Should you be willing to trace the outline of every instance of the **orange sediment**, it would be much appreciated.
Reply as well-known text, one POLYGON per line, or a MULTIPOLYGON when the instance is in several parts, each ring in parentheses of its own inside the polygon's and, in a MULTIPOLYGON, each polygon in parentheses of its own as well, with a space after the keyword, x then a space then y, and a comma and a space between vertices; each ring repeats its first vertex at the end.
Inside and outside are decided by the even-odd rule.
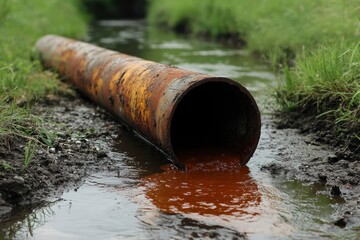
POLYGON ((249 169, 245 166, 240 166, 238 154, 226 153, 219 151, 208 151, 184 152, 180 153, 180 161, 184 163, 186 167, 186 171, 179 171, 168 166, 164 167, 164 172, 152 175, 143 179, 146 190, 146 195, 156 207, 167 213, 196 213, 202 215, 224 215, 241 216, 245 214, 255 215, 259 214, 254 207, 258 206, 261 201, 261 195, 258 189, 256 182, 251 178, 249 169))

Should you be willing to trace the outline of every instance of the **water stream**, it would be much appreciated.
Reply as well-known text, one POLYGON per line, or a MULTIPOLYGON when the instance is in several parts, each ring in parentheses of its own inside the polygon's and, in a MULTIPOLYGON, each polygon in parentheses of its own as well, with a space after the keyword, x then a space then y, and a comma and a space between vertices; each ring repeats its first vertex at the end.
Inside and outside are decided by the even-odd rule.
MULTIPOLYGON (((341 200, 315 193, 314 186, 308 186, 296 181, 274 179, 269 173, 259 170, 262 165, 273 161, 277 151, 268 147, 271 140, 271 130, 264 128, 257 152, 246 167, 229 167, 233 162, 222 161, 232 157, 221 154, 211 160, 208 165, 197 165, 192 162, 193 170, 182 172, 172 169, 162 155, 130 132, 123 131, 115 141, 97 143, 104 149, 108 149, 108 157, 116 160, 117 172, 100 172, 90 175, 78 189, 65 192, 61 198, 34 209, 25 209, 18 213, 19 217, 6 227, 7 237, 11 239, 194 239, 300 239, 323 238, 340 239, 342 234, 331 226, 331 214, 334 210, 333 205, 341 205, 341 200)), ((246 50, 228 47, 215 43, 180 37, 172 33, 146 27, 145 23, 137 21, 101 21, 93 26, 86 41, 143 58, 217 76, 225 76, 238 81, 249 89, 260 105, 261 110, 265 115, 268 90, 275 85, 275 77, 267 66, 249 54, 246 50)))

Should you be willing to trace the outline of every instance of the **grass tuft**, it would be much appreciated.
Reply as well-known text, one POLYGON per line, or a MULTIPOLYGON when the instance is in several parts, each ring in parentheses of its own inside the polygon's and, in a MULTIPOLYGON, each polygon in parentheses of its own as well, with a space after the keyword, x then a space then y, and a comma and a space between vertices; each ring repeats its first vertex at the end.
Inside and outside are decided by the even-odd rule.
POLYGON ((28 143, 25 147, 25 155, 23 165, 23 169, 26 169, 29 165, 33 155, 34 149, 32 146, 32 141, 28 141, 28 143))
MULTIPOLYGON (((46 34, 57 34, 74 38, 79 38, 84 36, 86 32, 86 17, 79 11, 80 0, 33 0, 29 1, 17 0, 0 0, 0 146, 3 150, 7 148, 11 150, 13 144, 17 142, 28 142, 24 150, 25 154, 24 159, 24 166, 28 166, 32 157, 33 149, 37 142, 41 142, 42 132, 45 131, 40 131, 42 124, 41 117, 30 114, 30 105, 32 101, 42 97, 49 93, 56 92, 59 86, 59 82, 55 74, 43 70, 38 60, 31 59, 33 54, 32 50, 35 43, 40 37, 46 34)), ((7 164, 3 162, 2 166, 6 168, 7 164)))
POLYGON ((318 118, 325 118, 331 121, 333 125, 337 127, 339 135, 344 132, 351 134, 354 140, 358 139, 360 128, 360 50, 359 48, 360 42, 354 42, 342 40, 338 43, 325 44, 310 52, 305 52, 299 56, 295 67, 291 69, 285 68, 284 80, 284 84, 277 89, 277 99, 284 110, 300 111, 304 113, 314 111, 318 118))
POLYGON ((5 161, 3 160, 0 164, 0 166, 3 170, 12 172, 15 171, 15 168, 11 165, 5 161))

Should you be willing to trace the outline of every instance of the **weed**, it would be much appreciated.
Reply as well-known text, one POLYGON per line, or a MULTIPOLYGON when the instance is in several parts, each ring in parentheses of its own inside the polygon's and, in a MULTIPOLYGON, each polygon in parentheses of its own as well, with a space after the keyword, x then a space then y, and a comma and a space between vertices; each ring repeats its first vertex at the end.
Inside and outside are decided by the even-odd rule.
POLYGON ((16 169, 14 167, 5 161, 3 161, 0 163, 0 167, 2 167, 5 171, 9 171, 12 172, 16 169))
POLYGON ((27 145, 25 147, 25 156, 23 164, 23 169, 26 169, 29 165, 33 155, 34 149, 32 146, 32 141, 28 141, 27 145))
POLYGON ((14 136, 17 137, 29 139, 34 139, 35 128, 38 123, 38 118, 35 116, 30 114, 30 110, 27 108, 22 108, 18 107, 14 101, 6 104, 6 99, 11 97, 4 97, 0 102, 0 142, 2 138, 14 136))
POLYGON ((87 129, 85 133, 85 137, 93 137, 96 131, 95 128, 90 128, 88 129, 87 129))
POLYGON ((39 137, 42 143, 43 143, 49 147, 53 147, 57 136, 57 134, 44 128, 41 128, 39 137))

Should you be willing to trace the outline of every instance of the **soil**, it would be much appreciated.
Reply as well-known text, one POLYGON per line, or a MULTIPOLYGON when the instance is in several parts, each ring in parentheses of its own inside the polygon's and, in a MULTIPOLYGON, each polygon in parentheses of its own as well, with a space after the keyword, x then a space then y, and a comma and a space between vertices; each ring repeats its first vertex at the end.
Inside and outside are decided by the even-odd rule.
MULTIPOLYGON (((78 94, 74 93, 64 96, 50 96, 43 100, 36 103, 34 107, 34 113, 41 115, 45 118, 49 129, 57 133, 57 137, 53 146, 39 149, 34 155, 28 167, 19 171, 14 171, 10 169, 0 171, 0 222, 9 219, 13 207, 25 205, 36 205, 48 199, 60 196, 65 189, 76 188, 81 185, 84 177, 96 171, 107 170, 116 171, 114 160, 107 156, 107 149, 101 149, 99 142, 115 139, 120 132, 126 131, 126 126, 120 123, 104 110, 88 101, 78 94)), ((310 184, 320 184, 325 187, 320 190, 335 198, 340 196, 347 201, 338 208, 334 225, 341 227, 360 223, 360 165, 359 156, 350 151, 328 145, 320 142, 317 134, 304 133, 276 117, 263 116, 263 123, 262 132, 266 134, 265 144, 276 153, 275 160, 262 166, 262 170, 270 172, 274 178, 280 178, 297 179, 310 184)), ((23 163, 24 142, 20 140, 8 148, 3 147, 0 151, 0 157, 19 169, 23 163)))
POLYGON ((28 205, 36 205, 53 197, 60 196, 66 188, 76 188, 81 184, 84 177, 96 171, 105 170, 112 170, 114 166, 113 160, 108 157, 105 149, 101 149, 99 142, 118 137, 116 133, 120 133, 125 126, 118 122, 113 117, 104 110, 84 99, 77 93, 64 96, 48 96, 47 98, 36 103, 33 109, 34 113, 42 116, 46 120, 47 128, 51 131, 56 133, 56 139, 52 146, 46 146, 38 147, 32 158, 30 163, 27 168, 23 168, 24 150, 25 141, 20 139, 15 142, 8 148, 4 147, 0 150, 1 158, 10 164, 15 169, 1 169, 0 174, 0 222, 8 219, 11 215, 11 211, 14 207, 28 205))
POLYGON ((287 128, 294 128, 299 129, 300 133, 305 134, 312 135, 313 138, 320 143, 324 144, 329 145, 336 149, 341 158, 352 159, 360 159, 360 140, 353 137, 353 133, 359 133, 360 131, 359 126, 342 126, 342 131, 341 132, 336 128, 340 128, 334 124, 337 121, 331 116, 324 116, 318 117, 319 113, 310 110, 306 111, 299 109, 298 111, 288 112, 286 114, 279 112, 275 113, 279 120, 278 123, 278 128, 286 129, 287 128))
POLYGON ((274 116, 265 119, 263 129, 265 129, 270 133, 266 145, 276 153, 275 160, 268 164, 262 165, 262 170, 270 172, 274 178, 294 180, 295 179, 307 184, 315 186, 317 193, 324 193, 334 198, 341 198, 345 200, 345 204, 339 206, 335 206, 336 210, 334 225, 342 228, 348 226, 358 226, 360 223, 360 157, 358 151, 353 151, 343 145, 329 133, 327 129, 313 128, 317 123, 308 116, 306 120, 300 117, 294 120, 293 116, 274 116))

